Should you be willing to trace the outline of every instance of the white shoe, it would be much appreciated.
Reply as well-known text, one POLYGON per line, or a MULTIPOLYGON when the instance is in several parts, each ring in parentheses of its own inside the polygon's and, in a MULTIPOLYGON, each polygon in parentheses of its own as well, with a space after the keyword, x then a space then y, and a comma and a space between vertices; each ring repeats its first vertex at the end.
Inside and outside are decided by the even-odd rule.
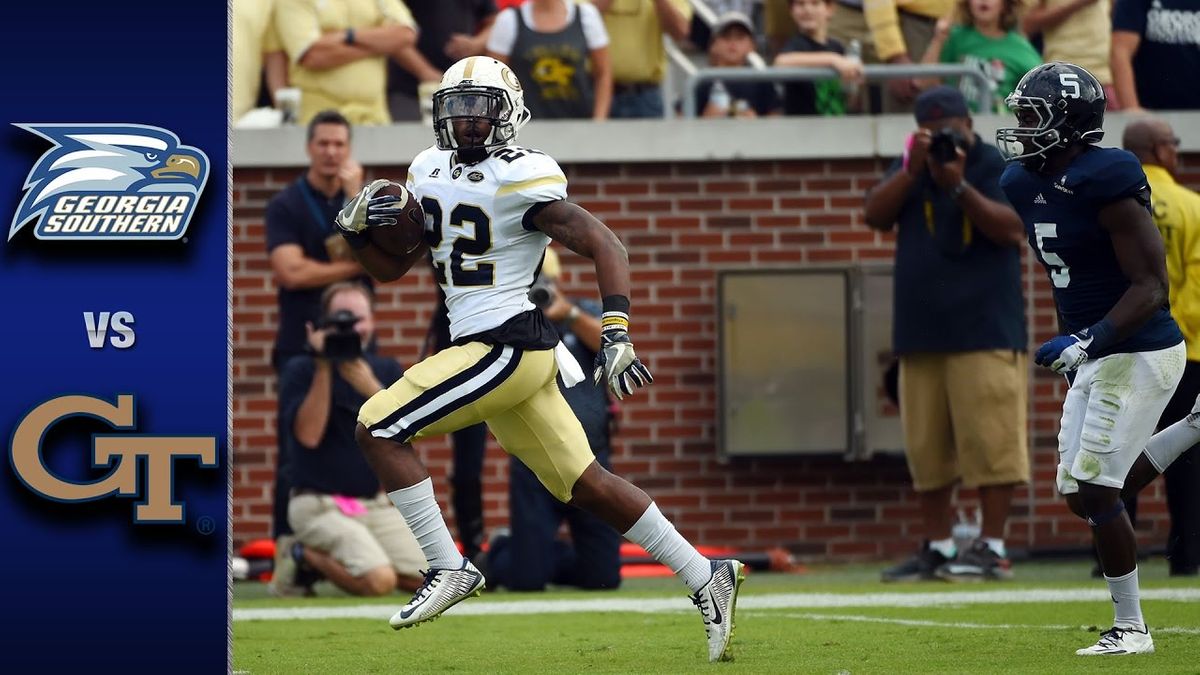
POLYGON ((710 662, 721 660, 733 660, 728 651, 734 628, 734 618, 738 591, 745 578, 743 563, 736 560, 711 561, 712 575, 708 583, 694 595, 690 596, 693 603, 700 610, 707 634, 709 658, 710 662))
POLYGON ((1147 627, 1140 631, 1130 628, 1122 628, 1115 627, 1103 632, 1095 645, 1077 650, 1076 654, 1081 656, 1145 654, 1154 653, 1154 644, 1147 627))
POLYGON ((391 627, 397 630, 435 619, 452 606, 473 595, 478 596, 485 583, 484 575, 464 556, 462 566, 457 569, 430 569, 425 575, 423 585, 418 589, 409 603, 391 617, 390 622, 391 627))

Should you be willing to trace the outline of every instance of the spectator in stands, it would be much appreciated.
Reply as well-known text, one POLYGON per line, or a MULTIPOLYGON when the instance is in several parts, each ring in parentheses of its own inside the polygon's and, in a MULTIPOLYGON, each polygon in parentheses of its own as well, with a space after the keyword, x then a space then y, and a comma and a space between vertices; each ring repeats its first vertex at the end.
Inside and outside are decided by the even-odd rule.
POLYGON ((386 63, 389 57, 396 57, 415 41, 415 24, 406 6, 399 0, 277 0, 275 20, 280 39, 291 62, 290 81, 301 90, 299 122, 305 125, 319 110, 336 109, 354 124, 375 125, 390 123, 386 93, 386 63))
MULTIPOLYGON (((592 589, 616 589, 620 583, 620 535, 598 518, 553 497, 528 468, 514 457, 510 459, 510 536, 495 536, 489 549, 487 574, 490 582, 518 591, 543 590, 548 583, 592 589), (559 539, 557 534, 564 519, 569 527, 570 542, 559 539)), ((548 292, 540 297, 531 295, 560 332, 563 343, 585 370, 590 370, 600 343, 600 303, 590 300, 571 302, 553 286, 560 273, 560 263, 555 250, 548 248, 543 263, 539 288, 548 292)), ((564 397, 584 428, 591 450, 602 467, 611 472, 611 439, 612 417, 609 397, 603 388, 586 386, 564 388, 560 381, 564 397)))
MULTIPOLYGON (((973 112, 997 113, 1007 111, 1004 100, 1015 88, 1018 81, 1030 70, 1042 63, 1041 57, 1027 39, 1017 30, 1018 22, 1017 12, 1019 0, 959 0, 955 13, 937 21, 935 34, 922 59, 922 63, 961 63, 970 66, 985 76, 989 83, 987 91, 981 91, 979 83, 975 78, 961 77, 959 85, 973 112)), ((921 83, 928 86, 936 85, 935 81, 921 83)))
POLYGON ((921 94, 914 105, 918 128, 909 138, 905 152, 867 196, 865 218, 870 227, 887 232, 898 226, 895 263, 893 349, 900 359, 900 408, 907 458, 927 540, 914 558, 882 572, 883 581, 934 579, 998 579, 1012 576, 1003 537, 1015 487, 1029 479, 1026 434, 1027 373, 1025 311, 1021 290, 1021 253, 1025 240, 1023 223, 1004 197, 998 183, 1005 164, 998 150, 975 135, 966 102, 958 89, 940 85, 921 94), (951 506, 955 485, 960 481, 967 487, 978 488, 982 507, 982 536, 966 551, 957 551, 952 534, 951 506))
POLYGON ((296 534, 296 542, 282 557, 283 564, 275 569, 270 587, 276 595, 287 595, 296 590, 294 577, 297 561, 304 560, 345 592, 363 596, 385 595, 398 587, 412 591, 421 585, 425 558, 413 534, 384 493, 354 439, 357 412, 366 399, 403 374, 399 362, 364 351, 374 333, 371 291, 355 282, 339 282, 328 287, 321 298, 323 322, 320 326, 305 325, 311 353, 291 358, 280 377, 280 414, 292 457, 293 483, 287 517, 296 534), (349 340, 334 341, 347 336, 334 323, 339 316, 349 319, 349 340))
MULTIPOLYGON (((762 0, 703 0, 704 4, 711 10, 715 18, 730 12, 736 12, 750 18, 753 26, 757 7, 762 4, 762 0)), ((688 38, 697 50, 706 50, 711 43, 715 32, 704 20, 699 13, 694 13, 692 18, 688 38)), ((760 34, 758 30, 751 31, 756 36, 760 34)))
POLYGON ((609 39, 600 13, 593 5, 572 0, 531 0, 520 7, 506 10, 499 15, 487 45, 487 54, 508 64, 523 85, 525 105, 536 119, 590 118, 599 121, 607 119, 612 105, 613 79, 608 47, 609 39))
POLYGON ((614 87, 613 102, 610 118, 645 118, 662 117, 664 113, 663 94, 661 88, 667 65, 663 38, 664 34, 676 40, 685 40, 688 35, 692 12, 689 0, 592 0, 592 4, 601 10, 610 40, 614 87))
POLYGON ((832 79, 784 84, 784 113, 790 115, 823 115, 830 116, 845 115, 849 104, 855 104, 857 98, 858 88, 863 82, 863 65, 860 59, 848 57, 842 44, 828 35, 829 21, 834 11, 834 0, 791 0, 790 5, 792 17, 799 32, 784 46, 774 62, 774 66, 811 67, 831 67, 837 71, 842 81, 832 79))
MULTIPOLYGON (((1200 195, 1178 184, 1174 177, 1179 170, 1178 149, 1180 140, 1167 122, 1152 117, 1134 119, 1124 130, 1123 147, 1138 156, 1151 188, 1152 213, 1166 247, 1170 310, 1185 337, 1187 356, 1183 377, 1159 421, 1159 429, 1164 428, 1186 417, 1200 394, 1200 195)), ((1170 574, 1196 576, 1200 568, 1200 446, 1194 446, 1173 462, 1164 473, 1171 528, 1166 548, 1170 574)))
MULTIPOLYGON (((831 24, 831 35, 849 45, 849 40, 858 37, 856 13, 862 13, 869 30, 870 40, 864 42, 864 62, 871 63, 876 61, 892 64, 909 64, 920 61, 933 37, 937 20, 950 14, 956 0, 873 0, 867 4, 865 12, 861 10, 863 4, 854 0, 839 0, 841 4, 831 24), (873 51, 866 46, 873 45, 873 51)), ((915 78, 890 78, 883 90, 882 111, 886 113, 910 112, 919 89, 915 78)))
POLYGON ((232 56, 231 77, 232 103, 231 118, 234 124, 255 106, 264 76, 268 95, 273 100, 275 91, 287 85, 287 61, 273 23, 273 0, 234 0, 232 7, 232 56))
MULTIPOLYGON (((319 320, 321 293, 331 283, 354 279, 370 284, 370 280, 346 248, 343 239, 333 229, 334 218, 347 198, 356 194, 364 182, 362 168, 351 156, 351 126, 340 113, 331 110, 319 113, 309 122, 306 149, 310 162, 308 170, 269 202, 266 211, 266 231, 269 260, 278 288, 279 324, 271 361, 277 374, 289 359, 306 353, 308 344, 305 325, 319 320)), ((273 525, 278 551, 283 552, 291 545, 287 516, 288 495, 290 491, 287 434, 277 425, 277 459, 273 525)))
POLYGON ((1021 29, 1031 40, 1040 34, 1042 39, 1042 59, 1046 62, 1063 61, 1076 64, 1088 70, 1104 86, 1110 110, 1118 108, 1109 61, 1111 37, 1110 0, 1035 0, 1021 17, 1021 29))
POLYGON ((1200 22, 1200 5, 1194 0, 1117 0, 1113 10, 1111 65, 1113 80, 1122 109, 1131 112, 1150 110, 1200 110, 1200 22))
POLYGON ((416 43, 402 50, 388 65, 388 105, 393 121, 418 121, 432 112, 432 95, 440 83, 444 70, 457 61, 468 56, 484 54, 491 27, 498 11, 494 0, 410 0, 408 4, 419 29, 416 43))
MULTIPOLYGON (((779 97, 774 84, 767 82, 750 82, 711 80, 699 85, 695 91, 696 109, 702 117, 736 117, 749 118, 779 114, 781 109, 779 97)), ((733 12, 721 16, 713 26, 712 41, 709 47, 709 66, 715 68, 746 67, 748 55, 755 51, 753 28, 749 18, 742 14, 733 12)))

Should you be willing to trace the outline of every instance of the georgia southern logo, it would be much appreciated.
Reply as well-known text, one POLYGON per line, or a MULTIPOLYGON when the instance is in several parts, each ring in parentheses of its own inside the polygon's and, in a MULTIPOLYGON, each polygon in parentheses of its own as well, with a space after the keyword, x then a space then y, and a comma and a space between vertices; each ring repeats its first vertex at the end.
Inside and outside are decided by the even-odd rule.
POLYGON ((26 192, 9 228, 9 241, 30 221, 37 221, 33 234, 40 239, 95 240, 173 240, 183 238, 209 174, 208 157, 198 148, 182 145, 175 134, 163 128, 136 124, 14 124, 55 144, 35 164, 22 187, 26 192))

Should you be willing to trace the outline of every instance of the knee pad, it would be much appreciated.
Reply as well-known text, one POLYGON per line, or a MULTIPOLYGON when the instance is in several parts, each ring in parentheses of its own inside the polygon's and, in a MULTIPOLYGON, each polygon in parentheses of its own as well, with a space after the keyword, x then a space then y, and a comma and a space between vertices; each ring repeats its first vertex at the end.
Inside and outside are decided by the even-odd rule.
POLYGON ((1088 515, 1087 522, 1090 527, 1095 528, 1105 525, 1121 515, 1125 510, 1125 506, 1124 501, 1118 498, 1115 506, 1106 512, 1096 515, 1088 515))

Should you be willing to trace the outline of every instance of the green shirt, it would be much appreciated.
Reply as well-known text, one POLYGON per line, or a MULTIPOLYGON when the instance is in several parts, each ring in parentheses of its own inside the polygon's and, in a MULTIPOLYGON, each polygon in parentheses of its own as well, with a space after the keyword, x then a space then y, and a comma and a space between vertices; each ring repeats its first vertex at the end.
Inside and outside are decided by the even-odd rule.
MULTIPOLYGON (((1007 112, 1003 102, 1005 97, 1012 92, 1022 76, 1042 62, 1041 57, 1027 39, 1014 30, 999 38, 992 38, 982 35, 972 26, 957 25, 952 28, 941 51, 940 61, 944 63, 962 63, 976 67, 993 85, 988 97, 992 102, 991 110, 985 112, 1007 112)), ((983 97, 977 80, 963 77, 959 85, 973 112, 979 112, 979 102, 983 97)))

